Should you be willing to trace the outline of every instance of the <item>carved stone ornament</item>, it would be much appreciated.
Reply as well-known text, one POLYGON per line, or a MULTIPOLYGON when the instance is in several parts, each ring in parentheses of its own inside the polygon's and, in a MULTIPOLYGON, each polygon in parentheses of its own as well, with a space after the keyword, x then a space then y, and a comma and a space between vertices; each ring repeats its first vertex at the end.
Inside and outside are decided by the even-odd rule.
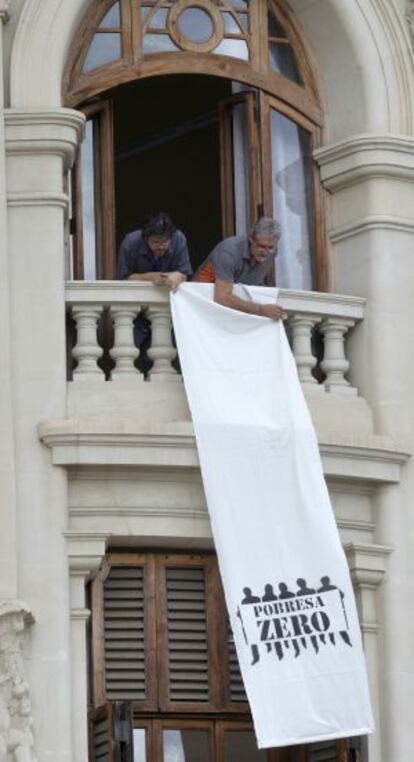
POLYGON ((33 622, 33 616, 29 608, 19 600, 0 600, 0 762, 36 762, 34 751, 33 725, 28 684, 25 679, 22 649, 24 632, 27 626, 33 622))
POLYGON ((414 45, 414 0, 407 0, 406 5, 406 16, 407 22, 412 44, 414 45))
POLYGON ((11 0, 0 0, 0 17, 4 24, 5 23, 9 20, 10 14, 10 8, 11 0))

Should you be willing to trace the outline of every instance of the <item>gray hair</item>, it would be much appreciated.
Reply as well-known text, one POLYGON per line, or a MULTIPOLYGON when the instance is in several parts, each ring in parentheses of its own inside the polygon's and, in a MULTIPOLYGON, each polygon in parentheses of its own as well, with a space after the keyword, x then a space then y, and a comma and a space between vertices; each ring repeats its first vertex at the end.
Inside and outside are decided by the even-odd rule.
POLYGON ((256 239, 262 237, 272 237, 279 241, 281 234, 281 228, 279 223, 275 220, 273 218, 261 217, 254 224, 251 228, 250 233, 251 236, 256 239))

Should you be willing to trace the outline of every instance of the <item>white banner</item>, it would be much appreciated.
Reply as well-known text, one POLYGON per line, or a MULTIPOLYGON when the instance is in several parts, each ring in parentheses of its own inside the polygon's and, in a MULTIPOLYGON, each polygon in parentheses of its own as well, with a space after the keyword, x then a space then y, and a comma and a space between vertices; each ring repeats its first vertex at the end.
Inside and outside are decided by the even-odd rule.
MULTIPOLYGON (((373 728, 368 688, 357 613, 347 564, 340 541, 323 475, 316 438, 282 323, 228 309, 213 302, 213 286, 202 284, 183 284, 171 299, 174 328, 185 385, 193 419, 205 491, 224 589, 242 674, 253 717, 259 749, 368 734, 373 728)), ((256 300, 275 301, 276 289, 248 288, 256 300)))

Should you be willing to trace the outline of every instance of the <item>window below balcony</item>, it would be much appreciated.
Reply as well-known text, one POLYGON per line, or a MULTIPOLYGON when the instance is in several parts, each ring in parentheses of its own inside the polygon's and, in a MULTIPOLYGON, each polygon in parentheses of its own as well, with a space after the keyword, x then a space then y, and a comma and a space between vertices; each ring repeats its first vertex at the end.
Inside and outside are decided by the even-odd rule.
POLYGON ((112 553, 108 555, 102 570, 91 586, 91 680, 92 708, 90 714, 91 760, 103 762, 115 759, 133 762, 259 762, 345 762, 359 758, 348 756, 349 744, 343 741, 314 744, 310 746, 258 751, 228 620, 215 556, 211 554, 112 553))

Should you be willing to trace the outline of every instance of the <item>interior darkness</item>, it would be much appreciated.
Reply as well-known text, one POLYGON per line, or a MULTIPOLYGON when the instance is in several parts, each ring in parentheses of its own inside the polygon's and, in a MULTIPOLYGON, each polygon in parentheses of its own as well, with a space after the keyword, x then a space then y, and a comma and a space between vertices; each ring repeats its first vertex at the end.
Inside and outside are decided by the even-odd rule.
POLYGON ((231 95, 231 81, 217 77, 201 75, 171 75, 142 80, 117 89, 114 94, 115 185, 116 198, 117 247, 127 232, 138 228, 146 215, 160 211, 168 212, 176 225, 187 235, 192 263, 194 268, 200 263, 222 236, 221 224, 219 129, 218 124, 218 102, 231 95))

